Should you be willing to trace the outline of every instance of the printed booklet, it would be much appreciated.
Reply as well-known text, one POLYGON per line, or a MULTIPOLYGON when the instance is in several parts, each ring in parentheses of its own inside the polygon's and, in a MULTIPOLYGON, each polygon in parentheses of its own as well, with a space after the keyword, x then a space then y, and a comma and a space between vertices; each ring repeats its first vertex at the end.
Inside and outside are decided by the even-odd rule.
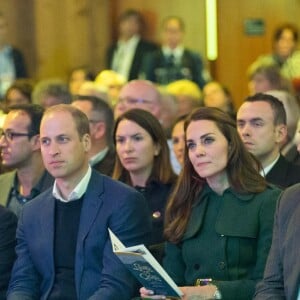
POLYGON ((125 247, 122 243, 110 229, 108 229, 112 245, 113 252, 116 254, 126 267, 145 288, 154 291, 155 295, 164 295, 172 299, 179 299, 183 294, 172 279, 157 261, 149 251, 144 245, 138 245, 130 247, 125 247))

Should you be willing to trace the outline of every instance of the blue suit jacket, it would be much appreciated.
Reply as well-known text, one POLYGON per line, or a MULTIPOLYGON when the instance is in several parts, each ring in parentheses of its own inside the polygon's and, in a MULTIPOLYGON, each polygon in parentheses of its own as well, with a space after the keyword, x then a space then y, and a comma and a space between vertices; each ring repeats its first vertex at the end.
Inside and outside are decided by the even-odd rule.
MULTIPOLYGON (((144 198, 138 192, 120 183, 93 171, 83 202, 77 240, 75 264, 75 282, 78 299, 103 299, 107 300, 124 299, 130 299, 136 292, 136 282, 113 252, 108 233, 108 226, 115 233, 126 246, 145 242, 151 230, 149 215, 144 198)), ((19 222, 17 232, 17 258, 13 271, 8 293, 8 299, 47 299, 53 285, 55 274, 54 257, 53 253, 55 200, 52 195, 51 188, 24 206, 19 222)))

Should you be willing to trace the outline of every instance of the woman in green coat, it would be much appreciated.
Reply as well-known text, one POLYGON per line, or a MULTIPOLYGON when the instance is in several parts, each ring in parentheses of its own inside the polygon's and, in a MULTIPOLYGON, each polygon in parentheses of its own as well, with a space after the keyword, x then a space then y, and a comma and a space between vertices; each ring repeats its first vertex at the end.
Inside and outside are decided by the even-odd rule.
MULTIPOLYGON (((164 267, 169 274, 180 287, 184 295, 182 299, 224 299, 233 300, 252 299, 254 293, 256 282, 262 278, 267 256, 271 245, 273 220, 277 199, 281 191, 267 184, 259 174, 259 164, 255 159, 245 148, 236 130, 235 122, 225 113, 215 108, 200 108, 192 113, 185 122, 186 146, 184 167, 176 187, 169 201, 166 213, 165 224, 165 235, 167 239, 166 254, 164 261, 164 267)), ((141 288, 141 296, 149 298, 154 292, 141 288)))

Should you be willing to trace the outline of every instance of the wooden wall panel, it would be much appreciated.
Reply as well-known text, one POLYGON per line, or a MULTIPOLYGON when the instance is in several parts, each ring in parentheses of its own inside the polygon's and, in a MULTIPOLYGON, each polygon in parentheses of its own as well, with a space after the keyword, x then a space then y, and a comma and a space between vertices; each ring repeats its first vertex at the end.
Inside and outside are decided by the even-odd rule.
POLYGON ((40 25, 36 27, 36 43, 38 64, 37 65, 37 78, 54 77, 61 77, 66 78, 71 69, 78 66, 85 65, 89 66, 94 72, 99 72, 104 66, 104 52, 107 42, 108 31, 106 25, 108 22, 108 0, 94 0, 85 1, 69 0, 65 1, 51 0, 35 0, 35 7, 36 23, 40 25))
POLYGON ((34 20, 33 9, 34 1, 32 0, 21 1, 17 0, 0 0, 0 10, 5 16, 7 20, 8 24, 8 39, 11 44, 20 49, 21 49, 27 63, 27 67, 30 75, 34 74, 34 72, 36 65, 36 55, 34 28, 34 20))
POLYGON ((215 63, 216 78, 229 87, 233 94, 235 102, 235 106, 238 108, 248 94, 247 80, 246 71, 249 65, 260 55, 272 51, 272 36, 275 28, 283 22, 294 22, 300 29, 300 21, 299 17, 300 7, 300 0, 254 0, 250 1, 228 0, 218 0, 219 57, 215 63), (244 33, 244 29, 243 25, 246 18, 261 18, 265 21, 266 29, 265 34, 261 36, 248 36, 244 33))

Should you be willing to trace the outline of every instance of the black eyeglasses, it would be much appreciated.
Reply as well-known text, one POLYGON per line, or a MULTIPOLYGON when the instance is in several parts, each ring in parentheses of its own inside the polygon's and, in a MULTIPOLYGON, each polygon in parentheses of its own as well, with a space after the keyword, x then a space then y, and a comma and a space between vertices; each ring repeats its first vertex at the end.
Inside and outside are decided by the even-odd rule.
POLYGON ((35 135, 31 133, 21 133, 9 131, 1 131, 0 134, 1 137, 4 136, 6 140, 11 141, 13 141, 15 137, 31 137, 35 135))

